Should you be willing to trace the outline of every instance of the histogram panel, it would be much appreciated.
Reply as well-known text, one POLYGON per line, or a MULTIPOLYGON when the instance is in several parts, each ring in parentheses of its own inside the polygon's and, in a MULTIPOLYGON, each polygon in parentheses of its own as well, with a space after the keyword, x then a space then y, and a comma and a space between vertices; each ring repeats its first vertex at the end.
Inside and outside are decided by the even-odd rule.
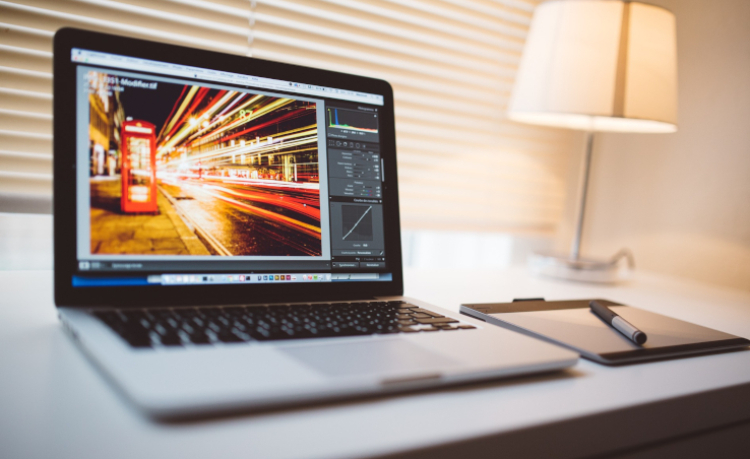
POLYGON ((378 124, 377 113, 352 110, 337 108, 328 108, 329 122, 329 127, 374 133, 378 133, 378 124))

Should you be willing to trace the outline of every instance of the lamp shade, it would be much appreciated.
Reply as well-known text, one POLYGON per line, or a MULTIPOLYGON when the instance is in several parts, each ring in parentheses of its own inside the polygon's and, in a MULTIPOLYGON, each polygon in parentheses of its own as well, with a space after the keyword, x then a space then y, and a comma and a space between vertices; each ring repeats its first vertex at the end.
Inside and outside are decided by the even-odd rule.
POLYGON ((509 106, 508 115, 511 120, 534 124, 592 131, 647 132, 673 132, 677 130, 677 69, 675 17, 670 11, 653 5, 617 0, 556 0, 540 4, 535 11, 509 106))

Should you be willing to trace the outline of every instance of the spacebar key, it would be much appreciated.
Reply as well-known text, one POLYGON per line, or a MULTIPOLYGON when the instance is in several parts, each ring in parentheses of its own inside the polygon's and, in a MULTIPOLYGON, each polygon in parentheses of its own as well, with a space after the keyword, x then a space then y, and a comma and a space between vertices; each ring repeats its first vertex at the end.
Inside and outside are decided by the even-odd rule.
POLYGON ((440 318, 415 319, 414 319, 417 323, 422 324, 435 324, 450 323, 454 323, 458 322, 457 320, 447 317, 442 317, 440 318))

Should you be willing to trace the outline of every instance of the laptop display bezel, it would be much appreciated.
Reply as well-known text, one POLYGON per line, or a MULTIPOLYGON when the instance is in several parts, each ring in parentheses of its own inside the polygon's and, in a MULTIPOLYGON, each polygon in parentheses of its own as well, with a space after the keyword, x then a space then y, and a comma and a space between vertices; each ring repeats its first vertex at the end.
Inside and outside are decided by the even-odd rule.
POLYGON ((76 29, 65 28, 58 31, 54 37, 53 88, 54 138, 53 142, 54 156, 54 272, 55 302, 57 306, 137 307, 156 306, 253 304, 361 299, 403 295, 403 281, 394 120, 393 93, 390 84, 384 80, 282 63, 76 29), (388 272, 392 273, 392 281, 297 283, 222 285, 138 286, 116 287, 73 287, 72 279, 77 271, 76 242, 77 226, 76 209, 76 65, 71 59, 72 48, 85 49, 192 66, 382 95, 385 101, 381 110, 380 144, 384 167, 383 198, 385 249, 388 272))

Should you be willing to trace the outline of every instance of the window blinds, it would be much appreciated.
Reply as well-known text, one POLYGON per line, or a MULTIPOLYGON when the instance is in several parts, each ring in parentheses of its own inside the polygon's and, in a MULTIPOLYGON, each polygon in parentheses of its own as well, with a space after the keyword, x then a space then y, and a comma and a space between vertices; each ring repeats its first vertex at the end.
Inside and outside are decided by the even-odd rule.
POLYGON ((55 29, 68 25, 311 66, 383 78, 392 83, 395 94, 398 158, 402 221, 405 227, 485 230, 552 231, 562 216, 571 137, 567 132, 507 122, 504 114, 536 0, 126 0, 122 1, 80 0, 76 1, 30 0, 22 2, 0 1, 1 42, 0 49, 0 191, 51 192, 51 38, 55 29))
POLYGON ((133 0, 117 1, 95 0, 25 0, 21 1, 0 1, 0 193, 52 194, 52 42, 54 32, 61 27, 69 26, 244 55, 249 53, 250 19, 250 3, 246 0, 133 0))

